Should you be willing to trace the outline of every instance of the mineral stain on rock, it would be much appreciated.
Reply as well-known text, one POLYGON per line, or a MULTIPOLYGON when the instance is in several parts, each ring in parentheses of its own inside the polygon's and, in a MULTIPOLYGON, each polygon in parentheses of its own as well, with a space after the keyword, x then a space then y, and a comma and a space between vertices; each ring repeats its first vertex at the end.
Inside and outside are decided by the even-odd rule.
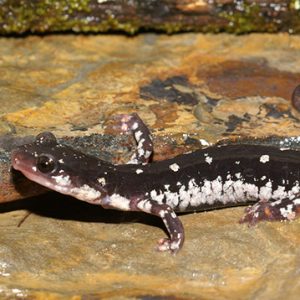
POLYGON ((250 116, 249 114, 245 113, 243 117, 239 117, 235 115, 230 115, 227 122, 225 122, 225 124, 227 127, 226 133, 227 132, 233 132, 237 127, 238 126, 244 122, 245 122, 249 121, 251 117, 250 116))
POLYGON ((243 60, 237 61, 230 61, 228 60, 219 64, 209 66, 205 66, 203 71, 203 66, 199 64, 198 74, 199 78, 205 78, 207 84, 211 91, 215 92, 227 97, 233 98, 237 98, 249 96, 275 96, 290 99, 290 93, 299 83, 300 74, 275 69, 271 67, 264 61, 260 59, 248 61, 243 60))
POLYGON ((282 107, 279 105, 265 103, 261 106, 266 110, 266 117, 270 117, 276 119, 289 117, 289 118, 293 119, 295 118, 291 113, 290 106, 284 107, 282 107))
POLYGON ((140 87, 140 97, 145 100, 165 100, 169 102, 174 102, 179 104, 192 105, 196 105, 198 102, 196 94, 193 90, 192 86, 189 82, 187 77, 184 75, 170 77, 164 80, 158 79, 154 79, 147 85, 140 87))

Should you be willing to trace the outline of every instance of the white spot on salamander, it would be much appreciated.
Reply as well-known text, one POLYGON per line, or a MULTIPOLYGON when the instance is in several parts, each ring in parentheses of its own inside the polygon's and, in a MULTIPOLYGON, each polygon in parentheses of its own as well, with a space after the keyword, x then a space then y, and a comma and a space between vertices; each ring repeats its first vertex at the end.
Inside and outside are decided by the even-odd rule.
POLYGON ((37 170, 38 169, 34 166, 33 165, 32 169, 35 173, 37 170))
POLYGON ((180 168, 178 164, 174 163, 173 164, 168 167, 172 170, 172 171, 177 172, 180 168))
POLYGON ((300 199, 298 198, 296 199, 293 200, 293 201, 295 205, 300 205, 300 199))
POLYGON ((279 199, 284 198, 287 193, 286 194, 285 187, 283 186, 278 186, 276 190, 272 192, 274 193, 273 194, 272 197, 276 199, 279 199))
POLYGON ((143 172, 143 170, 141 169, 136 169, 136 174, 144 173, 143 172))
POLYGON ((158 194, 156 190, 152 190, 150 193, 150 197, 154 200, 158 202, 158 203, 162 203, 162 201, 164 198, 164 194, 162 193, 158 194))
POLYGON ((273 193, 272 188, 272 182, 269 180, 265 185, 260 188, 259 195, 260 199, 269 199, 271 198, 273 193))
POLYGON ((293 220, 295 216, 295 212, 293 212, 293 206, 294 205, 290 204, 285 208, 280 208, 280 212, 283 217, 289 220, 293 220))
POLYGON ((101 192, 93 188, 86 184, 82 185, 84 186, 73 188, 71 190, 71 195, 72 195, 81 200, 89 202, 93 202, 101 197, 101 192))
POLYGON ((205 161, 209 164, 211 164, 213 160, 212 157, 208 156, 205 158, 205 161))
POLYGON ((59 159, 58 162, 63 164, 64 162, 64 160, 63 159, 59 159))
POLYGON ((265 163, 269 161, 270 160, 269 155, 263 155, 260 157, 260 161, 261 163, 265 163))
POLYGON ((150 201, 148 200, 140 200, 142 201, 138 202, 137 207, 143 211, 146 212, 150 213, 152 208, 152 205, 150 201))
POLYGON ((164 218, 167 213, 167 211, 166 210, 162 210, 159 212, 159 216, 162 218, 164 218))
POLYGON ((70 182, 70 178, 67 174, 67 176, 59 175, 57 176, 52 176, 52 177, 56 182, 58 185, 62 186, 66 186, 70 185, 71 181, 70 182))
POLYGON ((178 218, 177 217, 176 213, 172 211, 171 213, 171 217, 174 219, 178 218))
POLYGON ((131 128, 133 129, 131 130, 136 130, 138 127, 138 123, 136 122, 134 122, 131 128))
POLYGON ((143 133, 141 132, 143 131, 138 131, 134 133, 135 138, 138 142, 139 141, 143 133))
POLYGON ((104 186, 106 183, 106 181, 104 177, 100 177, 102 178, 98 178, 97 180, 100 184, 104 186))
POLYGON ((146 150, 145 153, 145 158, 149 158, 152 153, 152 151, 146 150))
POLYGON ((117 209, 126 211, 130 210, 130 200, 118 194, 113 194, 110 196, 108 196, 103 199, 103 203, 101 204, 108 204, 108 205, 117 209))

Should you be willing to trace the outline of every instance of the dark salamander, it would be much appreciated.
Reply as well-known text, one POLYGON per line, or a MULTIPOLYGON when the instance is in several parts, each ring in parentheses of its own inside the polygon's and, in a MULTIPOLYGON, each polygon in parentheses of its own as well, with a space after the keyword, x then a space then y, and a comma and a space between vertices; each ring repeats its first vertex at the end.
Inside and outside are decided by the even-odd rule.
POLYGON ((219 145, 210 147, 163 161, 148 164, 153 149, 151 135, 146 126, 136 114, 120 116, 122 132, 131 131, 137 142, 137 149, 129 163, 124 165, 115 165, 84 154, 64 145, 59 144, 53 134, 48 132, 38 135, 34 143, 23 145, 12 151, 12 164, 15 169, 20 171, 28 178, 44 186, 61 193, 71 195, 78 199, 107 208, 128 211, 141 211, 158 216, 162 219, 171 237, 159 240, 158 250, 169 250, 174 253, 182 247, 184 240, 184 230, 181 222, 175 212, 195 211, 246 204, 256 202, 253 206, 248 208, 245 215, 241 221, 253 224, 261 220, 293 220, 300 211, 300 151, 282 148, 260 145, 219 145))

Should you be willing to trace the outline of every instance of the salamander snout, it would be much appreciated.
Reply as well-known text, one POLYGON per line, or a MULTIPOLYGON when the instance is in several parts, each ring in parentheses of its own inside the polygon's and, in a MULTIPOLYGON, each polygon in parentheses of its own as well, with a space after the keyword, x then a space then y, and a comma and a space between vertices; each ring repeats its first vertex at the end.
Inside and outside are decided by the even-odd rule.
POLYGON ((22 158, 22 154, 20 150, 18 149, 13 149, 11 153, 11 162, 14 169, 19 170, 20 164, 21 166, 22 158))

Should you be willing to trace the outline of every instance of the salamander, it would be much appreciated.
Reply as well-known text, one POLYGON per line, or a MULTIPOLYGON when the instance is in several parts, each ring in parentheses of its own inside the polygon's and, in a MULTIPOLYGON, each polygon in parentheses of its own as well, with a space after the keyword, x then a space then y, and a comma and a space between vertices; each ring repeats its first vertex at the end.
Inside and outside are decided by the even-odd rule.
POLYGON ((65 145, 58 143, 56 138, 51 132, 45 132, 38 135, 33 143, 20 146, 12 151, 11 158, 13 168, 20 171, 29 179, 59 193, 70 195, 80 200, 106 208, 127 211, 140 211, 160 217, 168 230, 169 238, 159 239, 157 250, 164 251, 168 250, 174 253, 181 249, 184 242, 184 228, 176 212, 201 211, 205 210, 253 203, 253 206, 247 208, 245 215, 239 222, 253 224, 263 220, 292 220, 300 213, 300 152, 286 147, 276 147, 261 145, 238 144, 216 145, 201 149, 166 160, 149 163, 153 150, 152 138, 149 130, 137 114, 119 116, 121 132, 132 132, 138 146, 128 164, 116 165, 85 154, 65 145))

